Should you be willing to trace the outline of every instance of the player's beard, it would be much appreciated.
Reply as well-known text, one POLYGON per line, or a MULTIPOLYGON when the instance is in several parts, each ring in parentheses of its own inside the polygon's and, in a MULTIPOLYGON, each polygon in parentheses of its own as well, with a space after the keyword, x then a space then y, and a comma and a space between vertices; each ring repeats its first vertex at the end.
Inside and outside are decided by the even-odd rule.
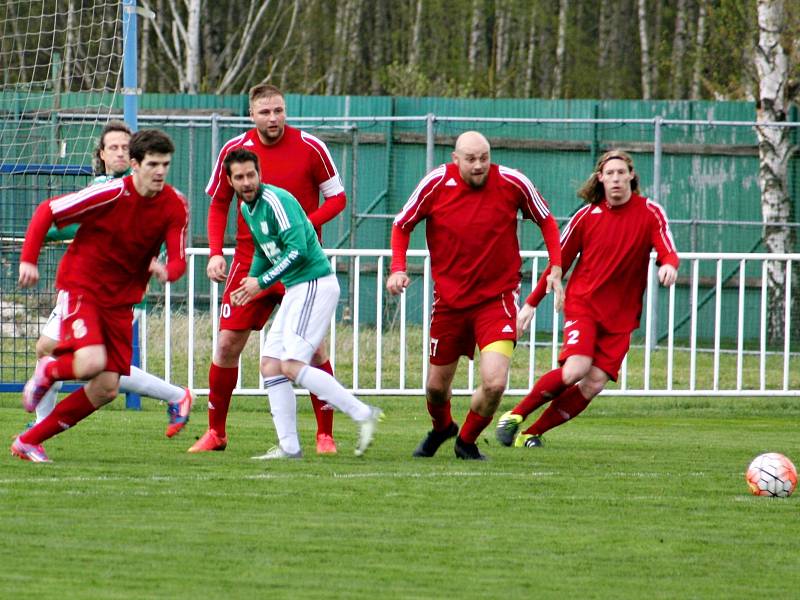
POLYGON ((476 174, 470 173, 467 182, 471 187, 476 189, 484 186, 488 177, 488 169, 482 173, 476 174))

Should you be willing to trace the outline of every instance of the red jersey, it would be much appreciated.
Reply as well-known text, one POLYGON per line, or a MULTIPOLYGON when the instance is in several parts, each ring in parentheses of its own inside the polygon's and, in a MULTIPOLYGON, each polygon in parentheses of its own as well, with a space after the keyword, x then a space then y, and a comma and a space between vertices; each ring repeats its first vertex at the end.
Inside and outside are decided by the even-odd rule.
POLYGON ((503 166, 491 164, 485 185, 475 189, 462 179, 457 165, 451 163, 434 169, 419 184, 394 222, 392 238, 392 272, 405 270, 405 255, 411 230, 422 220, 426 220, 426 237, 430 255, 436 300, 449 308, 466 308, 519 288, 521 262, 517 232, 517 215, 520 210, 524 217, 537 223, 542 230, 552 264, 561 265, 557 226, 545 201, 528 178, 520 172, 503 166))
MULTIPOLYGON (((578 255, 581 254, 567 284, 564 312, 569 319, 581 314, 591 317, 607 331, 613 333, 631 332, 638 327, 642 309, 642 297, 647 284, 647 271, 651 249, 656 249, 658 265, 669 264, 678 269, 679 261, 665 212, 658 203, 635 194, 622 206, 611 207, 605 200, 582 207, 572 218, 562 234, 561 241, 564 274, 578 255)), ((544 295, 547 270, 527 300, 528 304, 536 306, 544 295)))
MULTIPOLYGON (((341 179, 326 145, 317 137, 287 125, 280 140, 275 144, 267 145, 262 142, 255 128, 231 139, 221 149, 205 191, 211 198, 208 217, 208 234, 211 256, 222 254, 223 243, 228 213, 234 194, 222 162, 232 149, 240 147, 254 152, 259 158, 261 181, 287 190, 296 198, 314 226, 319 237, 322 224, 330 220, 343 210, 346 200, 341 179), (320 207, 319 197, 321 192, 326 202, 320 207)), ((254 250, 251 234, 241 214, 241 210, 237 210, 236 252, 242 262, 249 262, 254 250)))
POLYGON ((161 246, 166 242, 168 260, 167 265, 169 282, 178 279, 186 269, 185 248, 188 219, 188 208, 185 198, 168 184, 154 197, 142 197, 135 189, 132 175, 103 184, 96 184, 82 190, 47 200, 37 208, 27 230, 20 260, 36 264, 48 228, 54 223, 60 227, 73 223, 81 224, 59 265, 55 287, 74 293, 90 295, 100 306, 117 306, 132 305, 141 301, 151 275, 149 268, 152 259, 158 256, 161 246))

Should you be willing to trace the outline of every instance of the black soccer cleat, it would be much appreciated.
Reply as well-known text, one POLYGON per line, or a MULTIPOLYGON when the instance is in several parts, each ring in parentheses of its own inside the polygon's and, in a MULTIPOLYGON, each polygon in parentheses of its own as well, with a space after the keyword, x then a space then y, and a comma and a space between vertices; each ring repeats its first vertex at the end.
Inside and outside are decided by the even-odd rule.
POLYGON ((459 429, 454 420, 447 428, 441 431, 431 430, 414 451, 412 457, 433 457, 441 445, 449 439, 457 435, 459 429))
POLYGON ((464 442, 460 437, 457 437, 454 447, 455 454, 457 458, 467 460, 488 460, 485 455, 481 454, 476 444, 464 442))

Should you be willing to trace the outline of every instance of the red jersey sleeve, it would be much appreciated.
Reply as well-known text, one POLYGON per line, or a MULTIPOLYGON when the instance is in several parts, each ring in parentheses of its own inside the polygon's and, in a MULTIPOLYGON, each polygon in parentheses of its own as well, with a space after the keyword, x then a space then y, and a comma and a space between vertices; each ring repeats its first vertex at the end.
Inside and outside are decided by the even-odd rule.
POLYGON ((391 238, 392 259, 390 269, 392 273, 406 270, 406 256, 410 240, 410 233, 393 224, 391 238))
POLYGON ((241 145, 246 134, 242 134, 228 141, 221 150, 217 158, 205 191, 211 198, 208 214, 207 225, 207 233, 210 252, 210 256, 222 255, 225 233, 230 205, 234 197, 234 193, 228 181, 226 172, 223 163, 225 158, 230 150, 241 145))
POLYGON ((176 191, 176 195, 179 201, 176 203, 176 207, 172 214, 166 234, 165 240, 167 253, 167 261, 166 265, 168 277, 168 281, 173 282, 182 276, 186 269, 186 258, 185 251, 189 218, 188 205, 185 198, 180 193, 176 191))
POLYGON ((48 230, 53 222, 53 215, 49 200, 43 202, 37 207, 27 228, 20 256, 20 261, 33 264, 37 264, 40 251, 46 237, 48 230))
POLYGON ((524 217, 532 220, 539 225, 546 246, 548 250, 550 265, 561 266, 561 256, 558 227, 549 209, 548 205, 531 180, 519 171, 500 165, 499 172, 502 177, 518 189, 520 196, 519 205, 524 217))
POLYGON ((674 242, 669 226, 665 211, 658 203, 648 199, 645 204, 653 217, 651 229, 651 242, 657 254, 657 263, 660 265, 667 264, 671 265, 677 269, 679 265, 679 260, 674 242))
MULTIPOLYGON (((583 215, 591 207, 585 207, 574 215, 561 235, 560 244, 560 248, 562 272, 562 276, 566 274, 580 251, 581 247, 581 239, 580 224, 583 215)), ((536 307, 546 295, 547 284, 546 280, 551 270, 549 264, 538 281, 536 286, 526 300, 527 304, 536 307)))
POLYGON ((445 175, 447 165, 441 165, 425 176, 411 195, 401 211, 396 217, 393 224, 391 241, 392 251, 391 272, 402 271, 406 270, 406 255, 409 244, 410 235, 417 223, 426 218, 428 215, 434 200, 435 194, 445 175))
POLYGON ((346 204, 346 197, 344 188, 339 174, 329 150, 324 142, 315 136, 301 130, 301 139, 309 150, 311 158, 313 180, 325 200, 319 208, 307 216, 316 229, 332 219, 344 209, 346 204))

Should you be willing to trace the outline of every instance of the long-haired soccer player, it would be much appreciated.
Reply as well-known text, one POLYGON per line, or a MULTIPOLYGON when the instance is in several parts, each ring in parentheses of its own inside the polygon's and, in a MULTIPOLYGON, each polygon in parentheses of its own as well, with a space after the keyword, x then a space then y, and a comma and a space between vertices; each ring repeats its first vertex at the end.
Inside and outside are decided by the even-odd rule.
MULTIPOLYGON (((560 367, 543 375, 524 399, 497 421, 496 437, 503 445, 534 448, 542 445, 542 434, 580 414, 611 379, 615 381, 630 344, 631 334, 639 325, 651 249, 656 249, 659 281, 663 286, 672 286, 676 280, 679 261, 665 212, 660 205, 640 195, 637 176, 631 157, 623 151, 611 150, 600 157, 593 172, 577 193, 588 203, 572 217, 561 237, 563 266, 565 273, 580 254, 569 280, 565 293, 563 345, 559 357, 560 367), (518 428, 527 416, 547 402, 551 403, 529 428, 517 435, 518 428)), ((521 332, 528 328, 536 306, 544 296, 546 279, 550 273, 546 270, 518 314, 518 327, 521 332)))

